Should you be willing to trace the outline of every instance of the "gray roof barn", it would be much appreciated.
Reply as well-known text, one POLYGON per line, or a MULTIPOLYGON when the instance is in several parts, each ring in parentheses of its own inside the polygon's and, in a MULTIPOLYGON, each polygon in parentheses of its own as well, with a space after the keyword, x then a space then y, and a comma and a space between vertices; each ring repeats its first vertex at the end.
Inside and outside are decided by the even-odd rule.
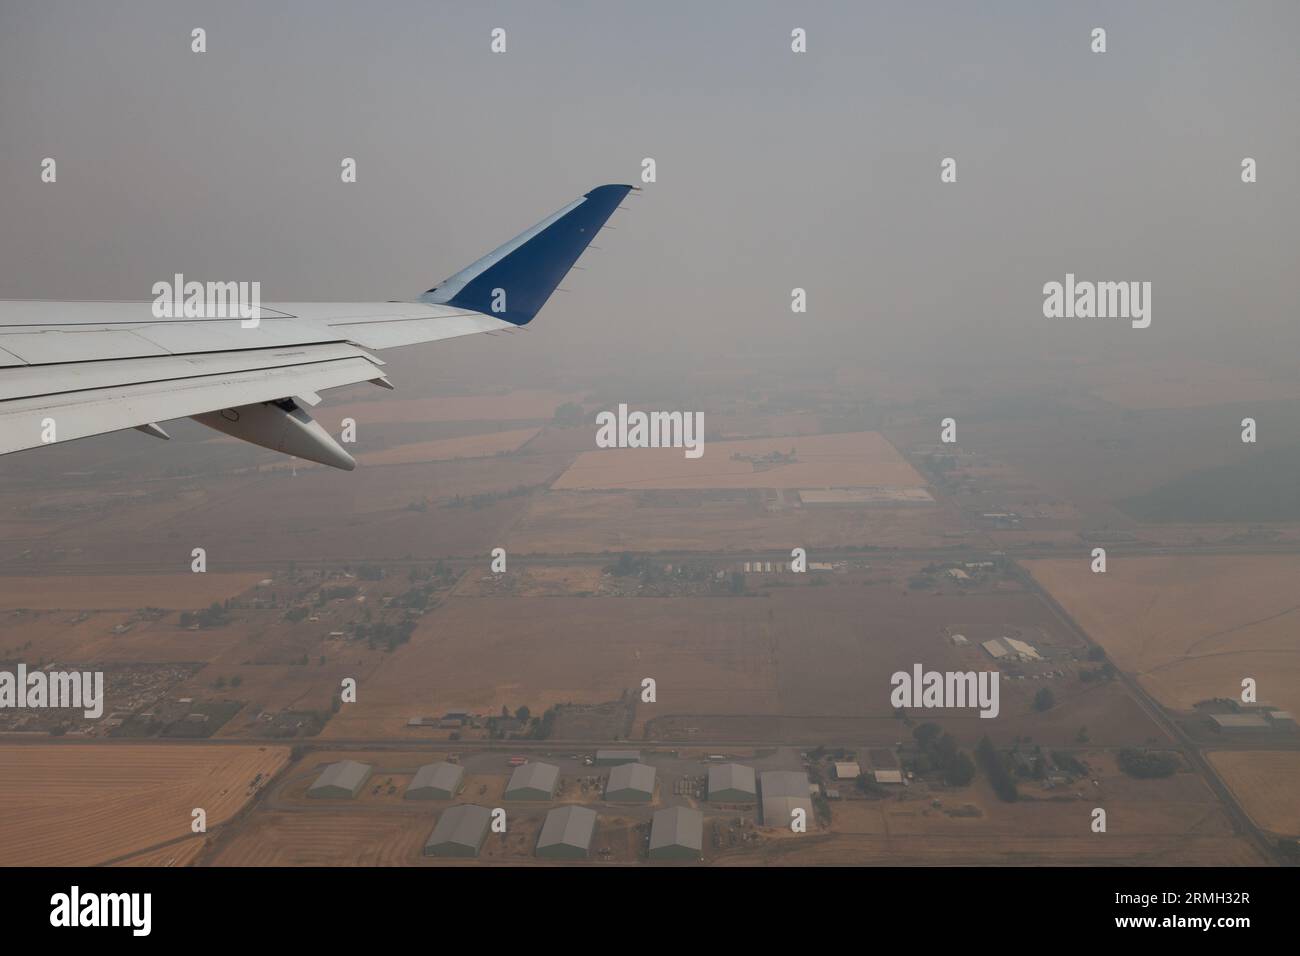
POLYGON ((595 765, 600 766, 611 766, 629 763, 638 763, 642 760, 640 752, 635 750, 597 750, 595 756, 595 765))
POLYGON ((344 760, 328 766, 308 789, 307 795, 312 798, 341 799, 351 799, 357 796, 373 772, 371 765, 349 760, 344 760))
POLYGON ((653 817, 648 856, 653 860, 698 860, 702 857, 703 834, 703 814, 697 810, 679 806, 657 811, 653 817))
POLYGON ((792 810, 802 809, 809 826, 813 823, 814 815, 810 792, 810 784, 806 773, 798 771, 766 771, 760 774, 763 823, 768 826, 779 827, 789 827, 792 821, 792 810))
POLYGON ((708 799, 713 802, 734 803, 755 803, 757 796, 754 768, 733 763, 710 766, 708 776, 708 799))
POLYGON ((656 771, 654 767, 639 763, 628 763, 616 766, 611 769, 605 788, 605 800, 613 802, 650 802, 654 795, 656 771))
POLYGON ((446 857, 477 857, 487 836, 491 815, 489 809, 477 805, 459 804, 444 810, 424 847, 424 855, 446 857))
POLYGON ((584 859, 588 857, 597 817, 596 812, 588 808, 575 805, 568 805, 551 810, 547 815, 539 836, 536 852, 539 857, 562 859, 584 859))
POLYGON ((413 777, 404 794, 404 799, 450 800, 454 798, 461 788, 465 772, 463 767, 449 762, 438 762, 422 766, 413 777))
POLYGON ((558 782, 559 768, 555 765, 530 762, 521 765, 514 770, 505 791, 505 798, 511 800, 533 800, 540 801, 553 799, 558 782))

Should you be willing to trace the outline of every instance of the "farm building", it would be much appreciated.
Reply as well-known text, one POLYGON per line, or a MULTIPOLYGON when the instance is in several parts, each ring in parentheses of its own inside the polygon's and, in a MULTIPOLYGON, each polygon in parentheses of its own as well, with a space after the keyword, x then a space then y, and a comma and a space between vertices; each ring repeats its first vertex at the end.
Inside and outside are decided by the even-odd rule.
POLYGON ((874 779, 877 784, 886 785, 900 785, 904 783, 902 772, 896 769, 874 770, 874 779))
POLYGON ((703 816, 700 811, 678 806, 660 810, 653 815, 648 857, 653 860, 699 860, 702 856, 703 834, 703 816))
POLYGON ((999 639, 994 639, 982 642, 982 646, 990 655, 996 659, 1004 658, 1009 656, 1009 652, 999 639))
POLYGON ((405 799, 451 800, 460 791, 464 777, 464 767, 446 762, 438 762, 422 766, 413 777, 404 794, 405 799))
POLYGON ((561 859, 584 859, 588 857, 597 817, 596 811, 574 804, 550 810, 546 817, 539 836, 536 852, 538 857, 561 859))
POLYGON ((477 805, 461 804, 452 807, 443 812, 424 847, 424 854, 430 856, 453 857, 477 857, 486 838, 492 813, 487 808, 477 805))
POLYGON ((861 769, 859 764, 855 762, 836 762, 834 766, 836 779, 842 780, 851 779, 855 779, 861 775, 861 769))
POLYGON ((792 812, 796 809, 802 809, 809 824, 814 818, 811 796, 811 786, 806 773, 795 771, 765 771, 760 776, 760 783, 763 821, 766 826, 788 827, 792 820, 792 812))
POLYGON ((614 766, 629 763, 638 763, 642 760, 640 752, 635 750, 597 750, 595 756, 595 765, 600 766, 614 766))
POLYGON ((656 770, 652 767, 638 763, 629 763, 616 766, 611 770, 605 789, 605 800, 613 802, 650 802, 654 795, 656 770))
POLYGON ((1034 647, 1026 642, 1006 636, 982 642, 984 649, 995 659, 1019 660, 1024 662, 1041 661, 1042 657, 1034 647))
POLYGON ((1209 716, 1218 731, 1226 733, 1249 733, 1263 731, 1270 729, 1270 724, 1265 718, 1257 714, 1237 714, 1213 714, 1209 716))
POLYGON ((1275 727, 1294 730, 1296 727, 1296 721, 1294 715, 1289 712, 1280 710, 1276 710, 1268 713, 1265 718, 1275 727))
POLYGON ((558 784, 559 768, 552 764, 529 762, 517 767, 513 772, 505 791, 505 798, 511 800, 530 800, 541 801, 553 799, 558 784))
POLYGON ((345 760, 329 765, 308 789, 307 795, 312 798, 331 799, 352 799, 358 795, 373 772, 371 765, 349 760, 345 760))
POLYGON ((733 763, 729 763, 710 767, 708 775, 708 799, 713 802, 734 803, 756 803, 756 792, 755 771, 750 767, 733 763))

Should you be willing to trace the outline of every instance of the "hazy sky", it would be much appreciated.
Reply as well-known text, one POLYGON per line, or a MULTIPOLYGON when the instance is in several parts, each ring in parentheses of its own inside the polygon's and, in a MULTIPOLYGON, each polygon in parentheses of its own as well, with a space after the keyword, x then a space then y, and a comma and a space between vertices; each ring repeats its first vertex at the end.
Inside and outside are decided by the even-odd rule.
POLYGON ((1069 349, 1294 363, 1300 142, 1300 3, 1283 2, 951 3, 737 3, 121 2, 0 1, 0 298, 148 298, 151 284, 178 271, 193 279, 261 280, 264 299, 409 299, 596 184, 638 181, 642 157, 655 157, 659 176, 606 233, 527 334, 491 347, 548 362, 593 355, 609 369, 733 366, 749 354, 777 355, 800 365, 986 362, 1003 355, 1049 357, 1069 349), (1072 271, 1082 278, 1153 282, 1153 327, 1137 332, 1121 320, 1045 320, 1042 285, 1072 271), (791 287, 808 289, 809 313, 790 313, 791 287), (359 183, 340 183, 342 157, 358 159, 359 183), (1243 156, 1259 161, 1259 183, 1240 183, 1243 156), (939 161, 957 159, 958 183, 939 183, 939 161), (1107 28, 1109 52, 1090 53, 1090 30, 1107 28), (489 52, 491 28, 507 30, 508 53, 489 52), (808 53, 790 52, 791 28, 808 30, 808 53), (190 30, 206 28, 208 53, 190 53, 190 30), (58 183, 39 181, 44 156, 58 160, 58 183))

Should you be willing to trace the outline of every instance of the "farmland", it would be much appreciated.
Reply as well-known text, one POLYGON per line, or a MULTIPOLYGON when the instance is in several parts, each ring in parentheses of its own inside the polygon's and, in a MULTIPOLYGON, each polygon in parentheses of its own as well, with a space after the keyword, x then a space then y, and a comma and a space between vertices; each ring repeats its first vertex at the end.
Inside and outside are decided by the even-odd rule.
POLYGON ((198 806, 206 811, 209 831, 236 813, 287 761, 288 749, 279 747, 124 745, 120 746, 0 744, 0 823, 7 837, 0 845, 0 865, 90 865, 125 859, 191 833, 191 811, 198 806))

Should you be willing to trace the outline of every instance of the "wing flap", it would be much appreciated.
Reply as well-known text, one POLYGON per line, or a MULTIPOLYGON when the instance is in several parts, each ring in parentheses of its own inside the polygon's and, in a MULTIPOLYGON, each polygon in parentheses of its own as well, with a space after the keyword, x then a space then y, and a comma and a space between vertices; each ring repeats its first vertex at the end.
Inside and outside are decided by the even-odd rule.
POLYGON ((0 402, 0 454, 203 413, 373 380, 382 376, 374 361, 355 348, 350 355, 338 355, 271 367, 234 369, 160 380, 60 392, 0 402))

